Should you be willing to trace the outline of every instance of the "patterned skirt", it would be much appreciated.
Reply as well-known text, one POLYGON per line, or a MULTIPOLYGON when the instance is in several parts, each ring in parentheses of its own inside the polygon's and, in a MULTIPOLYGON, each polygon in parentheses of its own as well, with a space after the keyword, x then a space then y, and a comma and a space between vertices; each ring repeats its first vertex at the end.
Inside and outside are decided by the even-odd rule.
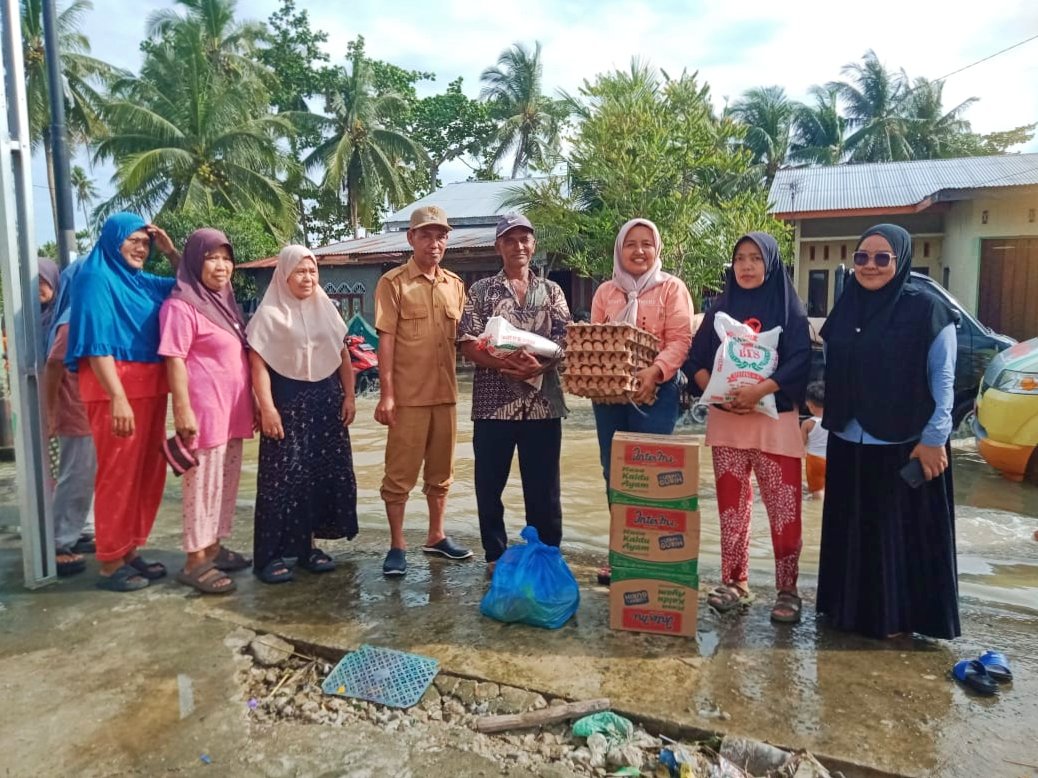
POLYGON ((282 420, 285 436, 281 441, 261 436, 255 513, 254 564, 258 571, 277 558, 305 558, 312 547, 312 538, 354 538, 358 532, 356 502, 357 492, 349 433, 339 417, 344 395, 337 373, 317 382, 294 381, 270 371, 274 401, 282 420))

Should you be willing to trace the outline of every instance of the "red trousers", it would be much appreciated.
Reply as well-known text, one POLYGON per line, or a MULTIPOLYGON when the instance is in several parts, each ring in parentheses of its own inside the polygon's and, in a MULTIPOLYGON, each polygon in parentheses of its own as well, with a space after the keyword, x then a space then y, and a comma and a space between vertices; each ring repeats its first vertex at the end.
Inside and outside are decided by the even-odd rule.
POLYGON ((96 558, 102 562, 118 560, 146 542, 154 523, 164 490, 167 466, 161 447, 165 434, 168 395, 128 400, 134 412, 135 432, 131 437, 116 437, 113 432, 109 401, 85 403, 97 454, 97 467, 94 492, 96 558))
POLYGON ((796 591, 799 559, 802 543, 801 514, 802 501, 801 486, 801 462, 799 458, 769 454, 756 449, 739 449, 714 446, 712 450, 721 531, 722 579, 724 583, 739 583, 748 581, 750 525, 753 490, 750 480, 751 471, 755 474, 769 520, 776 567, 776 586, 778 590, 796 591))

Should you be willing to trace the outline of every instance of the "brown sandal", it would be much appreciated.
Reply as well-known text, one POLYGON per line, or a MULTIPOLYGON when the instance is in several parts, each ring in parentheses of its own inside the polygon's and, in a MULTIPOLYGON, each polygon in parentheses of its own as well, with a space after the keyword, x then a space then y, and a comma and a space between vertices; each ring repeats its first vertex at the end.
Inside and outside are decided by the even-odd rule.
POLYGON ((739 607, 747 607, 754 601, 755 597, 751 591, 742 589, 734 584, 725 584, 717 587, 708 594, 707 599, 708 605, 721 613, 727 612, 739 607))
POLYGON ((203 564, 189 572, 183 569, 176 574, 176 580, 181 583, 190 586, 203 593, 212 594, 223 594, 235 591, 237 585, 226 573, 218 569, 214 563, 210 561, 203 564), (224 585, 219 584, 224 581, 228 582, 224 585))
POLYGON ((775 604, 772 609, 770 617, 772 621, 779 623, 798 623, 801 619, 802 602, 800 597, 792 592, 786 591, 780 591, 777 596, 775 604))

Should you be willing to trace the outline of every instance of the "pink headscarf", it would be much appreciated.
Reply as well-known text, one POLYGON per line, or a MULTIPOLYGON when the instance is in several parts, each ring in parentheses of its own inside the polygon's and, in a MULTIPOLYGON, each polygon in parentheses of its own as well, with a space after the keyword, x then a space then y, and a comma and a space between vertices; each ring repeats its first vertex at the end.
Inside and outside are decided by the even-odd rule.
POLYGON ((320 381, 330 376, 340 367, 347 327, 335 305, 319 285, 309 297, 301 300, 293 294, 287 283, 288 277, 304 259, 316 260, 312 252, 304 246, 290 244, 280 252, 272 279, 256 312, 246 328, 249 346, 259 354, 271 369, 288 378, 300 381, 320 381))
POLYGON ((669 275, 662 270, 662 244, 660 234, 655 224, 648 219, 636 218, 628 221, 621 227, 615 242, 612 280, 627 295, 627 304, 612 320, 616 322, 626 322, 636 326, 638 319, 638 299, 641 295, 664 282, 669 275), (655 263, 643 274, 636 277, 624 270, 621 261, 621 253, 624 240, 632 228, 640 225, 648 227, 652 232, 656 249, 655 263))

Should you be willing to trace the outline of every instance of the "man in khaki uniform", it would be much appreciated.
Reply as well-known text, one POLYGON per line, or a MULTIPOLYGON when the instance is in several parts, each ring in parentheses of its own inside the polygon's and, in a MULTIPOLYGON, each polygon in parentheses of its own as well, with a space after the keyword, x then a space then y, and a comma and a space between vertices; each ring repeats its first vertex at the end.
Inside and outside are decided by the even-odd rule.
POLYGON ((384 575, 397 576, 406 574, 406 546, 403 529, 406 502, 424 462, 424 487, 429 513, 429 529, 423 552, 460 560, 473 556, 471 551, 454 543, 443 531, 447 493, 452 482, 456 427, 457 382, 455 373, 457 328, 465 301, 464 283, 458 276, 440 267, 451 227, 442 208, 427 205, 412 212, 407 237, 414 254, 406 264, 383 275, 376 288, 376 328, 379 333, 379 349, 381 395, 374 418, 389 428, 385 456, 385 472, 381 488, 391 532, 391 546, 383 566, 384 575))

